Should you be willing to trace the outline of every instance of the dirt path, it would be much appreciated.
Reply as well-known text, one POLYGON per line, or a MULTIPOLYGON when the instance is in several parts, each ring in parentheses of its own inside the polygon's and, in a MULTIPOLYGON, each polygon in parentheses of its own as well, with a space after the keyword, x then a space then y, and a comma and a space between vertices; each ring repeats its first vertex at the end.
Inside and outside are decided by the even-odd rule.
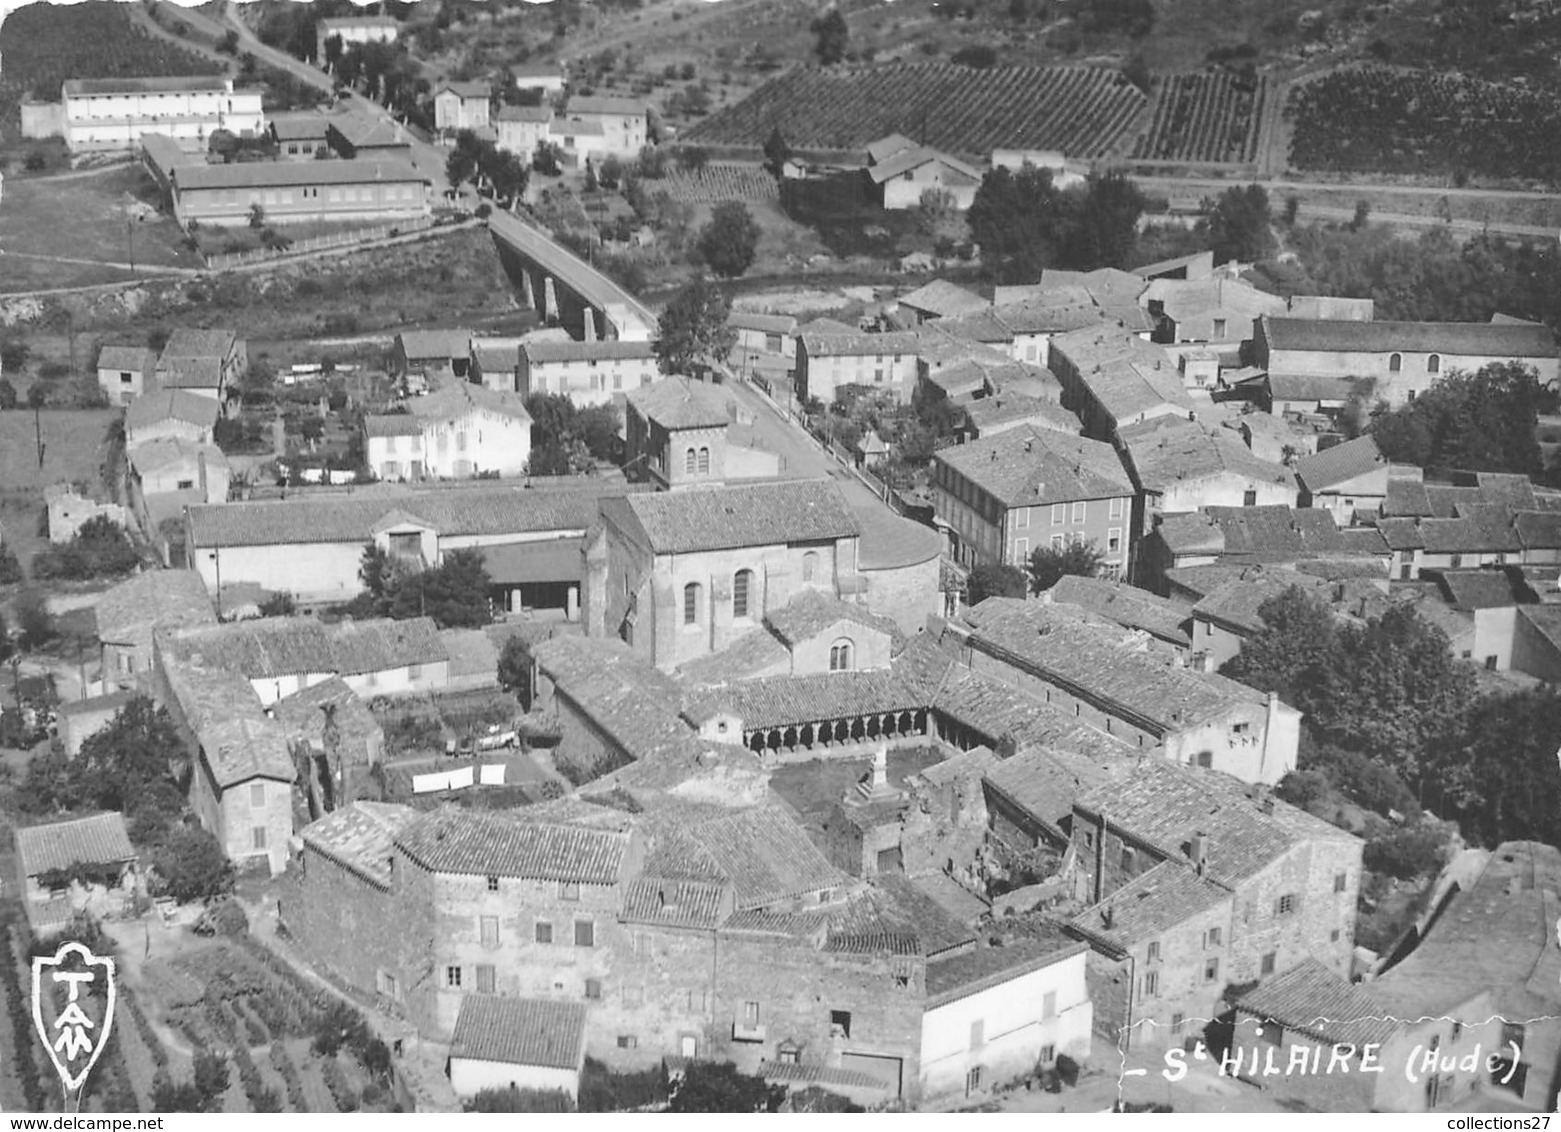
POLYGON ((203 273, 200 269, 140 264, 131 264, 123 262, 31 253, 10 252, 0 248, 0 256, 38 261, 93 266, 102 266, 146 274, 195 276, 203 273))
MULTIPOLYGON (((164 27, 153 18, 147 6, 141 3, 130 3, 128 7, 131 18, 150 35, 173 44, 185 50, 220 64, 224 67, 225 72, 231 69, 233 59, 191 39, 182 37, 164 27)), ((182 11, 179 18, 184 18, 182 11)))

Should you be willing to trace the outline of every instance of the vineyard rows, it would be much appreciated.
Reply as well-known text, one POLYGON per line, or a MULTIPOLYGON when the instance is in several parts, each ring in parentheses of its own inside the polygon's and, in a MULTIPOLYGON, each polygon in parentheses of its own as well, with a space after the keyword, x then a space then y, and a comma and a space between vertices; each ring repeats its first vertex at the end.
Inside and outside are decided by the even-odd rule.
POLYGON ((691 143, 761 147, 777 127, 790 147, 804 149, 861 149, 875 139, 897 131, 946 152, 982 157, 999 148, 1055 150, 1074 158, 1089 159, 1108 155, 1144 114, 1148 99, 1117 70, 1085 67, 1001 67, 981 70, 946 64, 917 64, 839 73, 800 68, 769 82, 738 103, 701 122, 685 135, 691 143))
POLYGON ((761 167, 752 165, 710 164, 696 171, 679 171, 668 176, 665 181, 665 190, 673 201, 697 204, 710 204, 731 201, 752 201, 779 200, 779 188, 775 179, 761 167))
POLYGON ((1456 177, 1471 175, 1561 183, 1561 148, 1555 144, 1561 125, 1561 100, 1548 93, 1445 73, 1371 67, 1337 71, 1292 90, 1285 112, 1294 120, 1290 163, 1297 169, 1334 172, 1437 173, 1456 177))
POLYGON ((1223 70, 1165 77, 1156 100, 1149 130, 1139 141, 1132 155, 1136 158, 1155 161, 1245 163, 1256 159, 1262 112, 1269 93, 1267 78, 1250 80, 1223 70))
POLYGON ((19 124, 19 102, 29 98, 58 102, 64 79, 213 74, 222 68, 209 60, 149 34, 134 24, 122 5, 111 0, 92 0, 68 6, 38 3, 15 9, 0 26, 0 124, 14 128, 19 124))

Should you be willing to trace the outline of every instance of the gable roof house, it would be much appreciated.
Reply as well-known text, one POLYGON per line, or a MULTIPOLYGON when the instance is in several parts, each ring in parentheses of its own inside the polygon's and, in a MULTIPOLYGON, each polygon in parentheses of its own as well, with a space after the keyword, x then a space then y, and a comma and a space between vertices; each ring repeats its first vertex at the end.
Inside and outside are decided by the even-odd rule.
POLYGON ((451 381, 426 396, 411 398, 404 402, 407 412, 401 416, 367 415, 363 420, 365 459, 370 469, 383 480, 460 479, 497 476, 501 478, 525 475, 529 465, 532 421, 519 394, 497 391, 465 381, 451 381))
POLYGON ((1473 484, 1455 485, 1390 477, 1375 527, 1390 549, 1392 577, 1406 581, 1416 579, 1422 570, 1509 564, 1545 564, 1561 562, 1561 503, 1554 491, 1537 492, 1526 476, 1476 472, 1473 484))
POLYGON ((602 339, 593 341, 553 341, 529 340, 521 343, 518 361, 517 391, 526 396, 536 393, 562 394, 581 407, 610 403, 630 391, 663 378, 652 342, 639 340, 602 339))
POLYGON ((906 311, 919 323, 934 319, 971 314, 986 310, 990 305, 985 299, 971 291, 943 280, 934 280, 898 298, 897 302, 901 310, 906 311))
POLYGON ((172 332, 159 357, 156 373, 157 386, 162 390, 180 389, 214 400, 225 409, 226 402, 248 364, 246 342, 230 330, 179 328, 172 332))
POLYGON ((898 150, 869 165, 866 171, 867 177, 878 191, 883 208, 887 210, 903 210, 917 207, 927 192, 936 191, 951 195, 954 209, 965 211, 970 207, 982 179, 981 171, 959 159, 927 146, 916 145, 898 150))
POLYGON ((577 1099, 586 1046, 586 1004, 578 1002, 498 997, 487 993, 463 996, 452 1035, 449 1065, 450 1084, 458 1096, 470 1097, 485 1089, 519 1088, 562 1091, 577 1099))
POLYGON ((911 398, 918 373, 920 340, 916 332, 892 331, 882 333, 817 331, 799 328, 796 364, 798 398, 804 402, 814 397, 826 403, 836 400, 841 385, 858 385, 874 391, 891 392, 899 403, 907 403, 911 398))
POLYGON ((1541 383, 1548 385, 1561 379, 1561 355, 1553 334, 1544 326, 1482 323, 1361 321, 1264 317, 1259 320, 1253 344, 1253 362, 1268 372, 1273 402, 1281 402, 1280 390, 1272 385, 1275 375, 1333 383, 1335 401, 1364 384, 1372 398, 1397 406, 1426 391, 1443 374, 1457 370, 1471 373, 1493 363, 1518 362, 1535 369, 1541 383))
POLYGON ((1301 713, 1278 700, 1220 675, 1188 666, 1180 650, 1067 604, 991 597, 970 611, 959 631, 964 636, 972 672, 1012 686, 1031 688, 1040 682, 1046 702, 1074 712, 1076 719, 1144 751, 1156 751, 1167 761, 1216 768, 1247 782, 1275 784, 1295 766, 1301 713))
POLYGON ((1103 554, 1103 571, 1122 573, 1128 569, 1134 492, 1115 449, 1102 442, 1028 426, 935 452, 933 465, 934 513, 949 537, 952 555, 963 564, 1010 563, 1025 566, 1032 552, 1046 546, 1058 548, 1070 541, 1094 542, 1103 554))
POLYGON ((392 376, 403 378, 410 373, 420 373, 426 377, 467 379, 473 333, 465 329, 406 331, 398 333, 393 343, 389 366, 392 376))
POLYGON ((570 98, 563 112, 550 126, 551 139, 576 161, 582 163, 588 158, 600 160, 608 156, 633 157, 648 143, 648 107, 639 99, 605 96, 576 96, 570 98))
POLYGON ((1065 388, 1064 405, 1079 415, 1086 435, 1102 440, 1114 441, 1123 427, 1162 416, 1192 417, 1193 407, 1175 365, 1163 349, 1120 327, 1088 327, 1052 337, 1049 366, 1065 388))
POLYGON ((183 388, 152 390, 129 403, 125 415, 126 446, 131 448, 154 439, 172 437, 198 444, 213 443, 215 425, 221 414, 221 407, 215 400, 183 388))
POLYGON ((267 130, 277 147, 279 159, 295 161, 315 160, 321 152, 328 152, 328 125, 326 116, 316 113, 275 114, 268 118, 267 130))
POLYGON ((206 587, 198 574, 190 570, 155 570, 138 573, 101 594, 94 610, 104 685, 126 691, 147 690, 144 683, 153 666, 153 637, 156 630, 215 624, 217 619, 206 587))
POLYGON ((1069 931, 1091 943, 1100 977, 1130 980, 1124 992, 1096 1005, 1114 1025, 1126 1025, 1130 1001, 1134 1043, 1154 1048, 1181 1044, 1185 1034, 1177 1019, 1213 1019, 1227 986, 1268 979, 1306 961, 1318 961, 1336 973, 1349 973, 1364 849, 1362 840, 1229 775, 1152 759, 1075 799, 1071 835, 1090 906, 1068 922, 1069 931))
POLYGON ((112 405, 129 405, 152 387, 157 359, 156 352, 144 347, 108 344, 100 349, 96 365, 98 383, 112 405))
POLYGON ((486 81, 471 81, 465 82, 446 80, 435 87, 433 94, 435 113, 435 127, 442 133, 451 134, 464 130, 479 131, 489 126, 492 91, 486 81))
POLYGON ((1388 460, 1383 456, 1374 438, 1368 433, 1352 440, 1324 449, 1297 462, 1295 468, 1300 487, 1298 506, 1323 508, 1332 511, 1340 525, 1351 525, 1373 519, 1387 495, 1388 481, 1393 474, 1388 460))
POLYGON ((44 937, 67 926, 76 914, 86 911, 99 917, 119 910, 121 901, 128 900, 136 885, 138 855, 129 839, 123 816, 115 811, 58 822, 18 828, 13 831, 18 870, 24 885, 24 910, 34 933, 44 937), (102 880, 63 882, 63 875, 79 866, 98 874, 102 880))

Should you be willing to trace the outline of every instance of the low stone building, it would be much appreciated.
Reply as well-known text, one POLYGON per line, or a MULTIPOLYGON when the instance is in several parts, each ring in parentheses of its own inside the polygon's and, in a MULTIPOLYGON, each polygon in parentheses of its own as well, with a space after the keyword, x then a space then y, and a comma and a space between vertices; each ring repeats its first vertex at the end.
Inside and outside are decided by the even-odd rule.
POLYGON ((16 829, 14 835, 18 872, 25 885, 24 908, 33 931, 43 937, 66 927, 76 913, 87 911, 98 916, 119 910, 120 903, 129 899, 137 883, 138 854, 130 842, 123 817, 118 813, 101 813, 87 817, 16 829))

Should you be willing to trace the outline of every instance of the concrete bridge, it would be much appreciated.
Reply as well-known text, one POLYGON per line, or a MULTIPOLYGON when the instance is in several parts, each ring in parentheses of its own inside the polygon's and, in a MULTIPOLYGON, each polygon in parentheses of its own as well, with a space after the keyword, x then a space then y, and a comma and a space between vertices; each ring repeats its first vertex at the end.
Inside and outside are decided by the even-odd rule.
POLYGON ((537 229, 510 214, 494 210, 487 219, 503 263, 525 299, 548 323, 564 326, 577 340, 618 339, 626 341, 647 341, 657 336, 658 317, 633 295, 537 229))

